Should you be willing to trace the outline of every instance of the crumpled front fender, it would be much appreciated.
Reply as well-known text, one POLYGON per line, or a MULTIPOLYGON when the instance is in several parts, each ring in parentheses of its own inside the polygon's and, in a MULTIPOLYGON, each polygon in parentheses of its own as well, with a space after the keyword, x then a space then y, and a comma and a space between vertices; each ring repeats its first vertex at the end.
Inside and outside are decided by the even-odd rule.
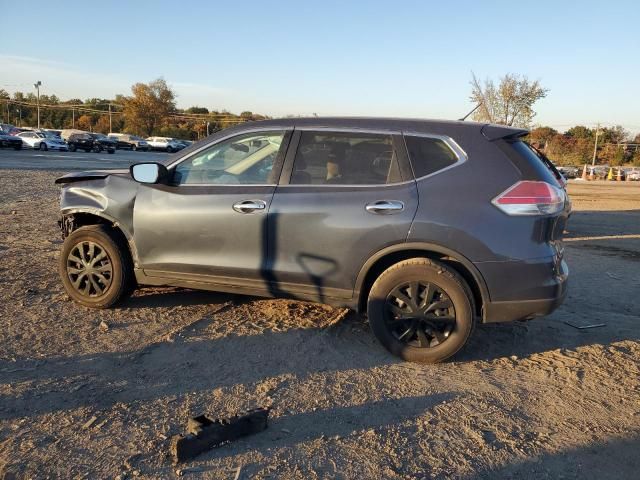
POLYGON ((133 237, 133 209, 138 188, 136 182, 125 176, 111 175, 104 178, 74 182, 64 185, 61 192, 60 202, 61 214, 65 216, 80 213, 87 213, 102 217, 120 228, 130 242, 133 237))

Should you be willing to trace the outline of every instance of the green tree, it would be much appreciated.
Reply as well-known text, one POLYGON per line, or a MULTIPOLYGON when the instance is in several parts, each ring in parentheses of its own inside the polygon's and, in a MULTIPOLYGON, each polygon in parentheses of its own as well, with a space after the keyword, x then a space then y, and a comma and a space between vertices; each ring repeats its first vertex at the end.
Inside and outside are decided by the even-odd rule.
POLYGON ((192 106, 186 110, 187 113, 198 114, 209 114, 209 110, 207 108, 203 107, 196 106, 192 106))
POLYGON ((566 133, 567 136, 575 138, 590 139, 594 137, 594 131, 582 125, 571 127, 566 133))
POLYGON ((529 128, 533 118, 536 114, 532 107, 536 102, 547 95, 548 89, 543 88, 538 80, 530 82, 527 77, 509 73, 503 76, 497 86, 492 80, 487 79, 482 84, 472 72, 472 92, 469 99, 476 104, 481 104, 480 108, 473 114, 473 119, 477 121, 494 123, 529 128))
POLYGON ((163 78, 159 78, 147 84, 141 83, 137 83, 131 87, 133 96, 125 98, 123 111, 124 113, 126 129, 132 132, 146 136, 151 136, 156 128, 161 126, 169 114, 175 110, 175 94, 169 87, 163 78))

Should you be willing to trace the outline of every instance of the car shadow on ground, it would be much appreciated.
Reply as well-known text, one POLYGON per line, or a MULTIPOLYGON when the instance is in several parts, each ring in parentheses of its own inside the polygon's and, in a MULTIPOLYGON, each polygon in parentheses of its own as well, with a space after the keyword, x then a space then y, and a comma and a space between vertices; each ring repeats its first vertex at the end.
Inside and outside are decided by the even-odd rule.
POLYGON ((177 287, 162 287, 150 288, 146 287, 138 289, 135 294, 112 308, 121 310, 147 308, 161 308, 200 305, 218 304, 230 301, 236 301, 241 302, 248 298, 254 298, 232 294, 198 290, 193 290, 177 287))
MULTIPOLYGON (((279 375, 288 374, 303 377, 319 372, 367 369, 399 362, 380 348, 376 347, 371 337, 362 338, 348 329, 331 329, 317 328, 291 328, 280 332, 268 331, 250 335, 229 335, 219 338, 211 339, 198 333, 177 335, 172 340, 152 344, 140 350, 124 352, 109 352, 68 357, 59 357, 34 360, 0 361, 0 377, 3 384, 10 384, 15 394, 0 395, 0 418, 15 418, 83 407, 109 408, 119 402, 152 401, 159 398, 183 395, 237 385, 251 385, 279 375)), ((209 318, 197 326, 200 333, 215 321, 209 318)))

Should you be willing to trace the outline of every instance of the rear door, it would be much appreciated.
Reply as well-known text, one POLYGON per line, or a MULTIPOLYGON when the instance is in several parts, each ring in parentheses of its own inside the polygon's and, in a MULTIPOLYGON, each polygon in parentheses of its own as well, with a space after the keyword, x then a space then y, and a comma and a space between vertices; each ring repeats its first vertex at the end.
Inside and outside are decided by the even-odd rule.
POLYGON ((405 241, 418 204, 415 181, 410 173, 405 147, 399 132, 339 131, 331 130, 296 130, 288 152, 283 173, 272 202, 269 217, 268 239, 272 293, 307 294, 323 302, 327 297, 348 299, 352 297, 356 278, 361 268, 370 256, 385 247, 405 241))

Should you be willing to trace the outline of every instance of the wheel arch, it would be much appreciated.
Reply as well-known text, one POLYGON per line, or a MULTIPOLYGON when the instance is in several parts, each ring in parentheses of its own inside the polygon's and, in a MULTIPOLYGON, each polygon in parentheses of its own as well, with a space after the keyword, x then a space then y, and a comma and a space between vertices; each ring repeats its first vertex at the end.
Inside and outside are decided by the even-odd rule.
POLYGON ((134 266, 138 265, 138 257, 131 233, 122 227, 117 220, 102 212, 98 212, 78 209, 64 211, 60 224, 64 237, 82 226, 97 225, 106 225, 110 226, 128 248, 130 256, 134 266))
POLYGON ((356 279, 356 296, 358 312, 366 312, 366 305, 369 292, 373 284, 382 272, 394 264, 410 258, 423 257, 442 262, 455 270, 465 280, 472 292, 474 303, 474 314, 483 320, 484 306, 491 301, 485 281, 481 274, 471 261, 459 253, 440 245, 420 242, 410 242, 389 246, 379 251, 368 260, 361 269, 356 279))

